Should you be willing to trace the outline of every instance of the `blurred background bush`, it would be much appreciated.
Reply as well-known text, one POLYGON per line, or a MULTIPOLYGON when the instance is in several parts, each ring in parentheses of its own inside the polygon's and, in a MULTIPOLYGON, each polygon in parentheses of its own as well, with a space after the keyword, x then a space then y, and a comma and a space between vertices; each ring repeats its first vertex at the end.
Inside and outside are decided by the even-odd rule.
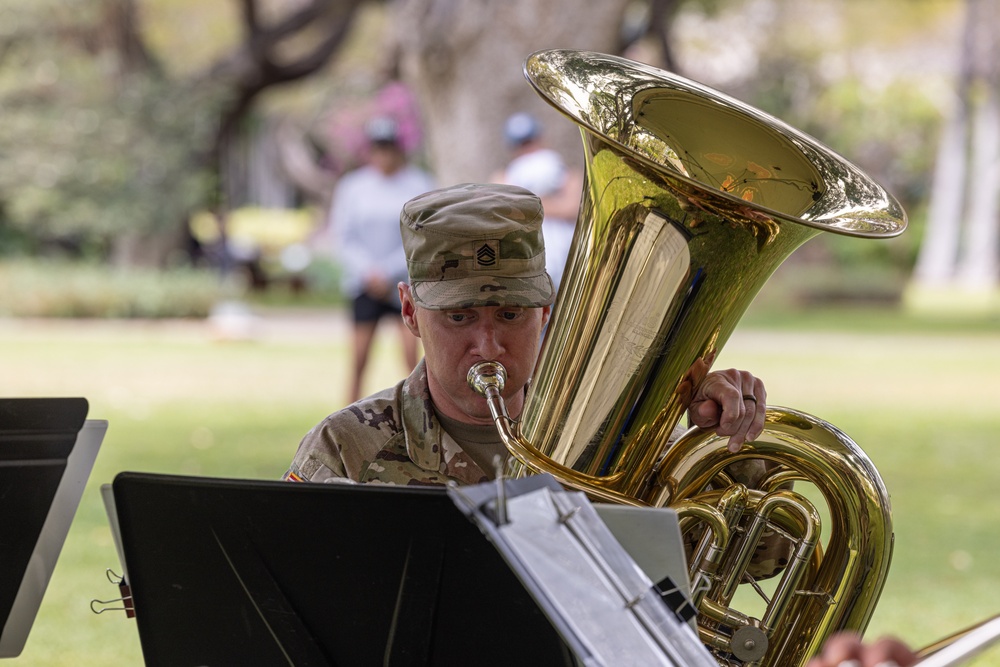
POLYGON ((167 270, 154 270, 138 268, 116 269, 90 263, 68 263, 64 261, 19 259, 0 263, 0 284, 15 286, 0 292, 0 316, 28 317, 127 318, 206 317, 214 304, 223 299, 227 291, 215 276, 188 268, 175 268, 167 270))

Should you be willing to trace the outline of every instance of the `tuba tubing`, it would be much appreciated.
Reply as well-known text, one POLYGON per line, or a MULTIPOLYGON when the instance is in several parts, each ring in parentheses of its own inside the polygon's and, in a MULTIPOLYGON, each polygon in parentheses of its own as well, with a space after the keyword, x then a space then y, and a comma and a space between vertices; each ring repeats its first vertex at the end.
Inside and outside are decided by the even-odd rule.
POLYGON ((751 301, 780 264, 803 243, 823 232, 873 239, 893 237, 905 230, 906 217, 896 200, 857 167, 807 135, 754 108, 700 84, 640 63, 589 51, 551 50, 532 54, 525 63, 525 76, 541 97, 579 126, 584 148, 585 177, 575 235, 534 376, 517 423, 508 416, 501 398, 503 367, 491 361, 470 368, 469 385, 487 397, 496 427, 512 456, 512 475, 546 473, 599 501, 680 508, 683 525, 702 533, 691 559, 692 587, 700 601, 699 634, 721 664, 799 665, 805 663, 829 633, 841 629, 864 630, 882 588, 893 548, 889 503, 883 482, 863 450, 831 424, 792 409, 769 408, 764 435, 733 456, 716 435, 678 426, 694 394, 751 301), (734 590, 750 576, 745 570, 764 528, 789 534, 797 545, 766 610, 757 617, 730 608, 734 590), (778 472, 754 489, 712 490, 734 465, 749 458, 774 462, 778 472), (831 529, 821 533, 816 510, 807 499, 784 488, 792 480, 810 480, 831 510, 831 529))
MULTIPOLYGON (((763 435, 734 454, 727 450, 727 439, 701 429, 691 429, 666 452, 659 472, 663 491, 655 506, 674 506, 681 497, 688 503, 707 502, 703 489, 719 471, 739 460, 762 459, 779 463, 779 472, 763 480, 755 493, 765 499, 776 494, 792 479, 811 482, 825 503, 830 519, 825 551, 807 568, 801 557, 785 569, 786 578, 793 569, 794 590, 778 587, 761 619, 770 644, 780 647, 780 664, 801 664, 817 652, 831 633, 848 628, 862 633, 873 613, 890 566, 893 544, 890 498, 879 473, 860 447, 840 429, 814 416, 787 408, 769 407, 763 435)), ((737 568, 715 579, 715 585, 705 596, 718 605, 729 605, 744 570, 737 568)), ((803 499, 790 501, 796 512, 801 512, 800 528, 804 543, 814 539, 809 533, 820 521, 810 516, 811 504, 803 499)), ((764 505, 759 500, 751 517, 756 521, 764 505)), ((703 636, 713 629, 698 628, 703 636)))

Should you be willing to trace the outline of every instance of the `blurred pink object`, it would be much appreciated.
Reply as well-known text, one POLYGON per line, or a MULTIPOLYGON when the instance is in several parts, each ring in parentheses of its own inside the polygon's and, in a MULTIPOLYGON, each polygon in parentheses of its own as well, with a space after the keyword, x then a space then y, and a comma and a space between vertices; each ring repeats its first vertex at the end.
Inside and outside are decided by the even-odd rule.
POLYGON ((411 154, 419 149, 423 138, 422 126, 416 98, 403 82, 393 81, 380 88, 371 99, 334 110, 327 126, 327 134, 329 138, 336 171, 342 173, 365 162, 368 146, 365 128, 367 121, 378 116, 388 116, 397 122, 400 145, 407 154, 411 154))

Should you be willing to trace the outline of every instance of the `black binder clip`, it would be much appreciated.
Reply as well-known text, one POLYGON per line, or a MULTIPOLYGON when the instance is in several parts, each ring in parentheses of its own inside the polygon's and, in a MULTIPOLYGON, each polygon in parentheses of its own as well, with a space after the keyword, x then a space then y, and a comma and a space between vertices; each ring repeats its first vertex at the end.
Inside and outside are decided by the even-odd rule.
POLYGON ((118 586, 121 597, 109 600, 91 600, 90 607, 92 612, 96 614, 101 614, 108 611, 125 611, 127 618, 135 618, 135 612, 130 588, 124 578, 114 572, 110 568, 106 570, 106 575, 109 581, 118 586), (109 606, 119 604, 122 606, 109 606))
POLYGON ((654 589, 660 596, 675 615, 680 622, 687 622, 697 616, 697 611, 692 602, 676 584, 671 577, 667 576, 662 580, 654 585, 654 589))

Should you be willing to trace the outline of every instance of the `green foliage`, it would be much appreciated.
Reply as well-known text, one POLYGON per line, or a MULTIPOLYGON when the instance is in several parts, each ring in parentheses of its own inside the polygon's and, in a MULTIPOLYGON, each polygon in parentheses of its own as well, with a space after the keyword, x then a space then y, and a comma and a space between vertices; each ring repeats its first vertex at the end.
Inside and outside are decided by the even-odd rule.
POLYGON ((342 268, 338 263, 323 258, 314 258, 304 270, 293 275, 285 272, 281 266, 272 267, 267 272, 272 281, 266 290, 248 292, 245 298, 252 306, 303 309, 323 309, 344 306, 347 302, 341 289, 342 268))
POLYGON ((38 262, 11 260, 0 263, 0 316, 29 317, 144 318, 177 318, 206 317, 214 304, 233 290, 222 283, 217 275, 206 272, 180 268, 164 271, 133 269, 112 269, 104 266, 74 264, 52 261, 38 262))
POLYGON ((823 235, 813 242, 825 247, 838 265, 848 270, 867 264, 908 271, 914 264, 922 237, 913 221, 913 214, 924 206, 935 154, 934 141, 940 120, 940 113, 925 93, 901 80, 874 91, 856 77, 837 78, 827 86, 815 81, 807 81, 807 68, 786 56, 769 65, 779 74, 777 79, 763 80, 754 101, 796 127, 816 137, 871 175, 895 196, 909 215, 911 224, 907 232, 895 239, 873 242, 835 235, 823 235), (792 85, 792 79, 802 79, 802 86, 792 85))
POLYGON ((935 156, 936 138, 941 118, 939 108, 924 92, 905 81, 896 81, 876 91, 853 77, 836 80, 818 96, 813 107, 813 129, 823 134, 824 140, 855 161, 879 174, 883 183, 908 207, 921 199, 928 186, 935 156))
POLYGON ((343 305, 348 302, 341 290, 342 266, 337 262, 322 258, 314 258, 303 272, 303 276, 307 294, 316 302, 328 305, 343 305))
POLYGON ((205 200, 211 184, 210 173, 194 160, 211 139, 215 93, 190 85, 178 85, 161 77, 154 64, 123 62, 119 53, 105 44, 112 36, 99 10, 102 4, 79 0, 39 3, 18 0, 5 15, 17 15, 0 62, 0 112, 3 118, 0 146, 0 202, 2 210, 1 224, 33 242, 35 251, 51 240, 71 244, 84 253, 100 256, 124 229, 142 234, 178 228, 192 209, 205 200))
POLYGON ((922 240, 920 217, 925 206, 936 153, 943 97, 952 88, 951 73, 943 58, 950 55, 952 34, 941 29, 955 18, 956 2, 901 2, 890 0, 849 3, 827 2, 800 3, 795 0, 777 0, 772 6, 785 8, 758 54, 759 61, 733 93, 814 137, 859 166, 894 195, 909 215, 911 226, 900 238, 876 242, 825 234, 810 243, 824 247, 830 264, 848 273, 869 265, 883 271, 910 272, 922 240), (910 65, 913 52, 921 54, 914 67, 910 65), (803 17, 814 18, 803 25, 803 17))
POLYGON ((908 229, 899 237, 871 242, 837 235, 823 235, 818 240, 834 257, 838 265, 849 272, 865 265, 909 273, 915 263, 923 237, 926 196, 933 167, 934 143, 927 138, 936 136, 939 117, 926 98, 903 85, 894 85, 883 91, 881 98, 872 99, 865 97, 857 81, 843 80, 819 98, 816 109, 814 130, 828 143, 871 174, 899 200, 908 216, 908 229))
MULTIPOLYGON (((138 236, 179 228, 191 211, 209 208, 219 188, 212 171, 197 159, 212 143, 225 88, 197 75, 239 42, 233 3, 200 3, 193 0, 156 0, 140 3, 140 32, 155 53, 151 62, 118 49, 108 10, 115 2, 84 0, 5 0, 0 11, 0 256, 38 252, 59 244, 91 257, 104 257, 126 229, 138 236)), ((891 0, 852 3, 783 1, 768 3, 776 11, 774 28, 761 35, 734 94, 816 136, 856 162, 895 194, 910 213, 923 208, 934 150, 944 69, 934 64, 948 46, 936 26, 946 25, 956 3, 891 0), (927 54, 920 69, 908 73, 903 69, 915 43, 927 54), (824 20, 802 21, 809 10, 824 20)), ((282 110, 318 125, 323 110, 357 111, 357 92, 369 93, 387 14, 379 2, 353 29, 355 36, 339 57, 342 62, 310 86, 295 85, 261 99, 259 109, 282 110)), ((848 271, 870 263, 884 270, 909 271, 921 239, 915 224, 901 239, 872 243, 827 235, 813 242, 826 247, 831 263, 848 271)), ((712 40, 702 57, 692 45, 709 33, 700 30, 671 36, 681 61, 695 57, 722 64, 740 50, 727 48, 725 32, 712 40)), ((699 0, 683 3, 684 11, 718 18, 758 12, 756 3, 699 0)))
MULTIPOLYGON (((888 272, 904 276, 909 274, 915 262, 922 238, 922 221, 914 219, 914 212, 923 210, 934 151, 926 137, 935 135, 939 117, 925 98, 902 85, 889 87, 878 96, 866 95, 858 80, 844 79, 824 91, 817 90, 805 108, 787 109, 784 114, 790 123, 820 139, 863 169, 890 191, 900 202, 909 217, 908 229, 899 237, 874 241, 825 233, 809 243, 822 247, 826 260, 825 272, 829 278, 831 268, 844 275, 860 272, 888 272)), ((789 101, 779 102, 772 98, 769 103, 780 104, 789 101)))

